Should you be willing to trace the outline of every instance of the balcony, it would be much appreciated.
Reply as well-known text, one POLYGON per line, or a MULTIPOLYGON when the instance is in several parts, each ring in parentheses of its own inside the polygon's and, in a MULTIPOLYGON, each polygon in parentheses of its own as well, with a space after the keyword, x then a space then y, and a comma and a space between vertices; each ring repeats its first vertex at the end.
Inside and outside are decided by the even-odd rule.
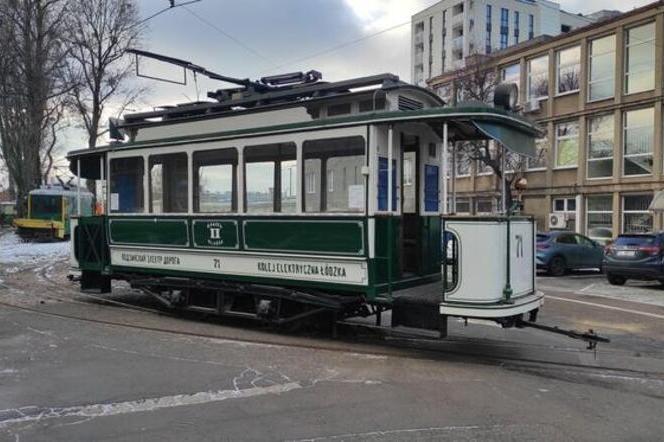
POLYGON ((453 51, 463 51, 464 39, 463 35, 452 39, 452 47, 453 51))
POLYGON ((424 33, 416 33, 413 40, 415 45, 422 45, 424 41, 423 34, 424 33))

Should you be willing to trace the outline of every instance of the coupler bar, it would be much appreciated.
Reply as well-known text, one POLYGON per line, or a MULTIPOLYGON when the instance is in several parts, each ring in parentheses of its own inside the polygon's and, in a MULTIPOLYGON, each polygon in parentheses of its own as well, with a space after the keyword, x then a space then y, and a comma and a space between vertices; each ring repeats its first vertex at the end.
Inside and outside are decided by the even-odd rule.
POLYGON ((570 337, 570 338, 582 340, 588 343, 588 350, 594 350, 599 342, 610 343, 610 339, 597 335, 592 328, 585 332, 581 332, 574 330, 565 330, 555 326, 548 326, 529 321, 518 319, 516 325, 516 326, 521 328, 528 327, 550 332, 570 337))

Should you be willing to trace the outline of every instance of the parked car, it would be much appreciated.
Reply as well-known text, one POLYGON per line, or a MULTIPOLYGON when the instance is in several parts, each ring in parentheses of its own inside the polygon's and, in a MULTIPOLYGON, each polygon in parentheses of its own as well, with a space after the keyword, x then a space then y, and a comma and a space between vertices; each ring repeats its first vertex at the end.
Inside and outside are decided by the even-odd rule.
POLYGON ((549 274, 555 276, 560 276, 573 269, 580 269, 595 268, 601 271, 602 267, 604 249, 600 244, 583 235, 567 231, 553 231, 537 234, 536 255, 537 263, 537 267, 541 269, 546 269, 549 274))
POLYGON ((608 281, 611 285, 624 285, 627 279, 648 280, 657 280, 664 284, 664 232, 658 233, 636 234, 622 234, 617 237, 614 242, 605 248, 604 265, 608 281))
POLYGON ((604 227, 595 227, 588 230, 588 237, 593 240, 597 242, 601 245, 605 246, 612 242, 613 236, 612 229, 604 227))

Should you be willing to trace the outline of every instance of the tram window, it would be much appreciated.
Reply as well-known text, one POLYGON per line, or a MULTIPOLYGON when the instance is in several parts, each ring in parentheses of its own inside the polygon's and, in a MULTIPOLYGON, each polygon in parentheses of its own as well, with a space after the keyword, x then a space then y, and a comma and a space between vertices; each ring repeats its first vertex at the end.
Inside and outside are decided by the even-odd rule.
POLYGON ((150 181, 150 209, 151 213, 186 213, 188 210, 188 165, 186 153, 177 153, 173 154, 153 155, 149 158, 150 171, 149 177, 150 181))
POLYGON ((435 165, 427 165, 425 167, 425 180, 424 187, 425 209, 426 212, 437 212, 439 209, 439 168, 435 165))
POLYGON ((374 101, 373 97, 372 99, 363 100, 359 102, 359 112, 369 112, 375 110, 381 110, 385 109, 386 101, 385 97, 377 97, 374 101))
POLYGON ((329 105, 327 109, 327 114, 329 117, 350 114, 351 112, 351 103, 342 103, 338 104, 329 105))
POLYGON ((296 148, 294 143, 277 143, 268 145, 248 146, 244 149, 245 165, 245 192, 246 212, 251 213, 266 213, 277 212, 292 213, 296 211, 297 191, 296 154, 296 148))
MULTIPOLYGON (((378 211, 388 211, 388 159, 383 157, 379 157, 378 189, 378 193, 377 197, 378 201, 378 211)), ((392 211, 396 211, 397 201, 397 165, 396 160, 392 159, 392 211)))
POLYGON ((453 233, 449 231, 443 231, 443 245, 442 249, 444 287, 446 292, 449 292, 455 290, 458 284, 459 278, 459 244, 458 237, 453 233))
POLYGON ((364 178, 359 172, 365 162, 365 144, 362 136, 312 140, 303 142, 304 170, 306 192, 304 202, 305 212, 362 212, 365 206, 364 197, 365 192, 364 178))
POLYGON ((237 210, 237 198, 236 179, 238 156, 236 148, 226 148, 206 151, 195 152, 193 156, 194 174, 194 191, 193 196, 194 212, 203 213, 210 213, 233 212, 237 210))
POLYGON ((111 196, 110 207, 110 211, 116 213, 134 213, 143 212, 144 204, 143 184, 144 166, 144 162, 142 157, 129 157, 131 158, 112 159, 110 162, 110 192, 111 196))

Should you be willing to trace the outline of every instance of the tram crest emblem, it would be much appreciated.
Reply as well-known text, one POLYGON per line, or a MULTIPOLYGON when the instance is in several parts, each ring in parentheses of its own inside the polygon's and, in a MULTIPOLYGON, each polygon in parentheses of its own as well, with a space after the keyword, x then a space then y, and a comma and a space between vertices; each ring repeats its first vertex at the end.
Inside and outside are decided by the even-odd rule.
POLYGON ((209 222, 206 227, 209 233, 208 240, 207 239, 208 245, 215 246, 219 246, 223 245, 223 239, 221 238, 222 228, 221 223, 217 222, 209 222))

